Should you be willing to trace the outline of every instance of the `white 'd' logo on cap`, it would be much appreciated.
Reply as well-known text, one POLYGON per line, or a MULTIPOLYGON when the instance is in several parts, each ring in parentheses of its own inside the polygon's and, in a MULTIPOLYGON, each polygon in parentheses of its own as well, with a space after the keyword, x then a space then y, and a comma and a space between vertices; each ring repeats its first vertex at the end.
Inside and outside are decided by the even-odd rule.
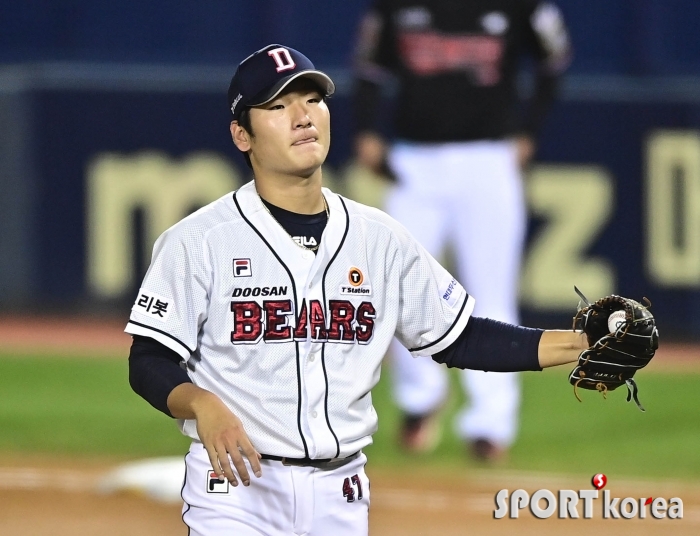
POLYGON ((268 55, 273 58, 277 66, 276 70, 278 73, 287 70, 295 69, 296 65, 287 49, 281 47, 268 51, 268 55))

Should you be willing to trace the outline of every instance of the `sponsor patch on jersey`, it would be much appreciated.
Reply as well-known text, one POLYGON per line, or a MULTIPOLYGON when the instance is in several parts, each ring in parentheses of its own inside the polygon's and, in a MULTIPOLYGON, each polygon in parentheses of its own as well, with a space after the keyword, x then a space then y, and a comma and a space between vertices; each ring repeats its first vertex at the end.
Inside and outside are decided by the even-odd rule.
POLYGON ((233 273, 234 277, 252 277, 252 270, 251 263, 250 259, 233 259, 233 273))
POLYGON ((173 307, 169 300, 164 297, 152 292, 140 289, 133 307, 132 311, 140 313, 156 319, 162 322, 166 322, 173 307))
POLYGON ((208 471, 207 482, 207 493, 225 494, 229 492, 229 482, 224 478, 219 478, 214 471, 208 471))
POLYGON ((449 307, 454 307, 457 303, 462 293, 462 287, 457 281, 457 280, 451 277, 447 277, 443 279, 439 288, 441 298, 446 301, 449 307))
POLYGON ((354 286, 340 285, 340 295, 371 295, 372 293, 370 285, 354 286))
POLYGON ((348 275, 348 280, 351 286, 355 287, 359 287, 364 281, 364 276, 361 270, 355 267, 350 267, 348 275))

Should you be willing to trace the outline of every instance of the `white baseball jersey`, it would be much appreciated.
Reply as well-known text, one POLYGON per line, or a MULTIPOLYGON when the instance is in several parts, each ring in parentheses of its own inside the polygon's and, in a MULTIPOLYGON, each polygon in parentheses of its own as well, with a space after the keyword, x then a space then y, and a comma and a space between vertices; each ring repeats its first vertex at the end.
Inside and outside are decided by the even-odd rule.
MULTIPOLYGON (((345 199, 323 188, 330 214, 317 254, 298 246, 266 210, 252 182, 192 214, 165 232, 156 242, 152 261, 132 310, 126 333, 151 337, 177 352, 187 363, 192 383, 216 394, 240 418, 253 445, 260 453, 299 458, 343 458, 369 444, 378 424, 370 392, 379 380, 381 362, 394 335, 416 356, 430 356, 448 347, 463 330, 475 303, 460 284, 423 249, 402 226, 381 211, 345 199)), ((183 433, 197 440, 195 420, 179 421, 183 433)))

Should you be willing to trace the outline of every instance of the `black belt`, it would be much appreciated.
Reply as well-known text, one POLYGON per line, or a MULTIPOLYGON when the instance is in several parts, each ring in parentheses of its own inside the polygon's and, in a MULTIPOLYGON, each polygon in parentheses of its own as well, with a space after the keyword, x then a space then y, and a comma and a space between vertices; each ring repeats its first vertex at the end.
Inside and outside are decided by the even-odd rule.
POLYGON ((358 457, 361 451, 358 451, 344 458, 316 459, 312 459, 307 457, 303 458, 295 458, 275 456, 276 455, 261 454, 261 459, 268 460, 279 461, 284 465, 289 466, 312 467, 322 469, 332 469, 340 467, 350 462, 358 457))

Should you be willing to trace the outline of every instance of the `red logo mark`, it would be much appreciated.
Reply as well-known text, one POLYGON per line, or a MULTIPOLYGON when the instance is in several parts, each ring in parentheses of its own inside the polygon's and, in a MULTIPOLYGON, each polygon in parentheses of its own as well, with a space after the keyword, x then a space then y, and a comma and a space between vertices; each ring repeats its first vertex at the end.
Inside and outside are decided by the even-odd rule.
POLYGON ((644 504, 647 505, 651 504, 653 500, 653 499, 654 498, 650 497, 647 499, 646 500, 644 504))
POLYGON ((593 486, 598 490, 602 489, 607 483, 607 479, 606 475, 600 473, 593 476, 591 481, 593 486))

